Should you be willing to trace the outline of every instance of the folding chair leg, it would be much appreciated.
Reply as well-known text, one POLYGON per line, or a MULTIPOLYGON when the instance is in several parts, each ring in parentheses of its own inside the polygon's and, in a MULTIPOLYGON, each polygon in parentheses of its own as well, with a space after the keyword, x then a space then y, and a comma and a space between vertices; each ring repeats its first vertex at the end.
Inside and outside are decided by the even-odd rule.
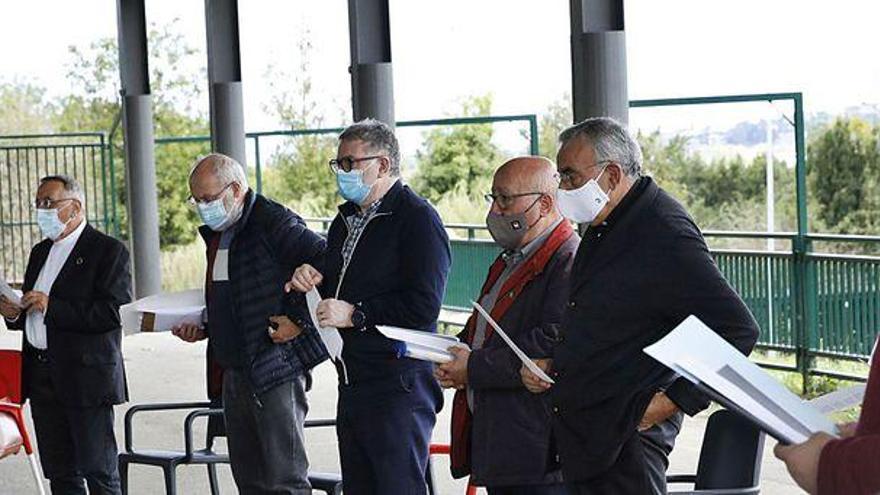
POLYGON ((212 495, 219 495, 220 492, 219 487, 216 464, 207 464, 208 476, 211 494, 212 495))
POLYGON ((43 477, 39 466, 36 457, 36 453, 31 453, 27 455, 32 473, 40 495, 45 495, 45 491, 43 481, 43 477))
POLYGON ((124 461, 121 458, 118 463, 118 469, 120 478, 120 482, 122 495, 128 495, 128 462, 124 461))
POLYGON ((166 487, 166 495, 176 495, 176 466, 171 465, 169 466, 164 466, 163 468, 166 487))

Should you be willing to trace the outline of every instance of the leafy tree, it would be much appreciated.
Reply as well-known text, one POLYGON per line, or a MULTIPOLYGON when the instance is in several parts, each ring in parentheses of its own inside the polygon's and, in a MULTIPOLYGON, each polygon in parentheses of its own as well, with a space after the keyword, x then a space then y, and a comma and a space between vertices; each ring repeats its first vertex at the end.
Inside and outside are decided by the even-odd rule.
MULTIPOLYGON (((152 25, 148 34, 150 78, 153 101, 154 132, 156 136, 180 136, 203 135, 209 132, 207 120, 199 105, 202 101, 202 87, 205 81, 204 56, 187 44, 176 21, 160 27, 152 25)), ((54 124, 57 131, 110 130, 118 115, 118 52, 115 38, 103 38, 84 47, 70 46, 71 60, 67 75, 72 91, 70 95, 61 98, 54 124)), ((195 239, 197 226, 201 223, 185 201, 189 194, 187 179, 190 165, 197 156, 210 150, 210 143, 160 144, 155 150, 161 244, 166 248, 188 243, 195 239)), ((112 142, 115 161, 120 172, 124 157, 121 138, 112 142)), ((126 203, 124 173, 117 173, 119 202, 126 203)), ((125 208, 119 208, 123 227, 127 224, 125 208)))
MULTIPOLYGON (((309 216, 331 216, 339 202, 336 192, 335 176, 328 167, 328 160, 336 155, 337 140, 335 135, 318 135, 314 134, 289 138, 272 154, 264 171, 267 195, 287 204, 300 213, 309 216)), ((300 61, 296 75, 292 77, 273 69, 269 70, 270 85, 273 90, 272 105, 266 110, 274 113, 287 128, 294 129, 312 129, 325 127, 325 119, 319 111, 310 74, 310 61, 312 46, 307 33, 298 42, 300 61), (292 79, 292 85, 293 91, 287 89, 287 83, 282 86, 276 81, 286 81, 292 79)))
MULTIPOLYGON (((501 152, 492 141, 493 129, 491 124, 445 126, 425 132, 425 144, 416 154, 418 169, 413 181, 414 188, 431 201, 437 202, 448 192, 463 188, 464 194, 470 197, 477 197, 485 192, 495 169, 500 164, 501 152)), ((491 115, 492 98, 490 95, 469 98, 463 103, 462 114, 467 117, 491 115)))
POLYGON ((811 192, 819 203, 818 216, 828 228, 836 232, 874 234, 880 231, 880 158, 880 130, 857 117, 837 120, 808 145, 808 162, 811 192))
POLYGON ((553 103, 548 107, 547 111, 543 113, 540 119, 539 140, 539 151, 542 156, 555 160, 558 144, 558 136, 564 129, 572 125, 573 119, 570 99, 567 94, 561 99, 553 103))
POLYGON ((51 131, 51 122, 50 117, 53 111, 53 106, 45 101, 45 89, 29 83, 14 80, 0 83, 0 135, 46 133, 51 131))

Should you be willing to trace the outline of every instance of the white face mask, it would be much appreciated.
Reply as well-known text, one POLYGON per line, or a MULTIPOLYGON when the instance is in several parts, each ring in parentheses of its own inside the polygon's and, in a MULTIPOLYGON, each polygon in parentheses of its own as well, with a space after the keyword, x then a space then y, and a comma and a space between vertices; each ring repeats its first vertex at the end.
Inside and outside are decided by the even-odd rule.
POLYGON ((587 224, 592 223, 607 204, 609 200, 608 196, 601 188, 598 183, 598 180, 604 172, 604 170, 594 179, 589 180, 588 182, 579 188, 572 190, 557 189, 557 200, 559 209, 563 216, 578 224, 587 224))

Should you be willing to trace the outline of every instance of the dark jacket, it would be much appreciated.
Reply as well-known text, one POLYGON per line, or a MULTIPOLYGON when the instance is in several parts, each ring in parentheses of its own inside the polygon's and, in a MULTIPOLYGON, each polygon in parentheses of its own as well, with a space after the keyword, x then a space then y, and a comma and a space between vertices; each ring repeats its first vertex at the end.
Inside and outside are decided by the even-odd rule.
MULTIPOLYGON (((520 375, 521 362, 499 336, 493 333, 482 348, 472 352, 468 361, 468 386, 473 392, 474 409, 471 436, 471 481, 480 486, 495 486, 558 483, 561 479, 551 442, 551 425, 550 406, 545 395, 532 394, 524 388, 520 375)), ((540 274, 527 283, 498 323, 528 356, 535 358, 551 357, 562 320, 568 292, 569 274, 580 239, 575 233, 556 250, 540 274)))
MULTIPOLYGON (((305 373, 328 357, 327 353, 314 327, 305 324, 304 298, 300 295, 286 295, 283 289, 296 267, 306 263, 315 263, 324 250, 325 242, 322 237, 308 229, 302 219, 288 209, 257 194, 252 206, 246 207, 241 220, 245 224, 236 234, 229 249, 229 275, 233 297, 232 311, 236 326, 244 335, 244 353, 249 364, 247 371, 255 391, 259 394, 305 373), (282 314, 301 324, 305 331, 298 337, 284 344, 275 344, 268 335, 269 317, 282 314)), ((202 225, 199 232, 209 246, 213 237, 221 235, 202 225)), ((254 192, 250 190, 244 204, 249 205, 254 192)), ((207 326, 210 343, 210 321, 207 326)))
POLYGON ((742 352, 748 354, 757 340, 758 326, 748 309, 717 268, 698 228, 683 207, 648 178, 642 178, 609 218, 610 229, 601 238, 585 233, 571 272, 571 288, 559 344, 555 351, 553 364, 556 383, 550 392, 554 410, 554 430, 566 480, 570 482, 600 477, 607 472, 631 472, 630 466, 615 466, 622 448, 636 433, 637 426, 654 394, 662 389, 685 412, 692 415, 708 406, 708 398, 687 381, 674 375, 670 370, 644 353, 642 349, 663 337, 689 315, 694 314, 742 352))
POLYGON ((431 363, 399 357, 400 346, 379 333, 374 325, 388 325, 434 332, 444 294, 451 258, 448 237, 438 214, 430 204, 398 181, 387 191, 376 214, 366 226, 356 246, 349 265, 343 274, 342 248, 349 231, 344 217, 355 213, 357 206, 349 202, 342 205, 328 232, 326 257, 319 269, 324 276, 320 291, 323 298, 336 298, 356 305, 366 316, 364 330, 341 331, 344 342, 343 359, 350 384, 384 378, 416 368, 431 370, 431 363))
MULTIPOLYGON (((121 326, 119 307, 131 301, 130 255, 122 243, 86 225, 52 287, 45 319, 51 377, 60 402, 66 406, 85 407, 120 404, 128 399, 124 365, 121 350, 121 326)), ((54 243, 47 239, 37 244, 31 251, 22 289, 25 293, 31 291, 54 243)), ((23 337, 23 397, 28 398, 29 355, 34 350, 23 337)), ((10 329, 24 330, 26 315, 22 314, 17 321, 6 323, 10 329)))

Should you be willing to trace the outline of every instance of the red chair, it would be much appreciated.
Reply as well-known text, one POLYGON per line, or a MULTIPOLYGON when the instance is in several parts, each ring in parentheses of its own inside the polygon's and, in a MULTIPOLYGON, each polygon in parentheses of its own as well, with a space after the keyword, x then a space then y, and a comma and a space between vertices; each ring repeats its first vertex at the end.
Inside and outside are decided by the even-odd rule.
MULTIPOLYGON (((437 455, 450 455, 450 445, 444 444, 429 444, 429 454, 428 471, 426 474, 426 478, 429 490, 429 494, 433 495, 436 493, 434 475, 431 461, 430 460, 430 456, 437 455)), ((469 480, 466 490, 466 495, 476 495, 477 489, 475 486, 471 485, 469 480)))
POLYGON ((19 430, 24 448, 28 458, 33 476, 41 495, 46 495, 42 481, 43 477, 28 433, 22 412, 21 381, 21 352, 16 350, 0 350, 0 413, 8 414, 13 418, 19 430))

